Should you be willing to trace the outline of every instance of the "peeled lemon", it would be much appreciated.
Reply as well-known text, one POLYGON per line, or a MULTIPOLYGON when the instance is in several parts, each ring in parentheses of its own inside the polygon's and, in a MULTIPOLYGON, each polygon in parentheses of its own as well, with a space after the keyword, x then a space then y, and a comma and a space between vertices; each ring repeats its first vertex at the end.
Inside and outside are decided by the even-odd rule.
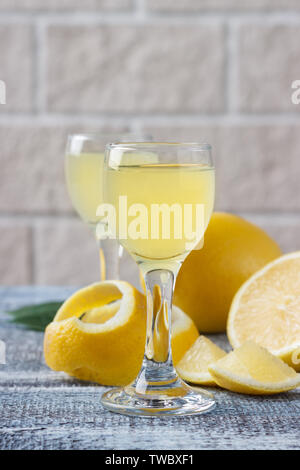
MULTIPOLYGON (((44 347, 45 360, 49 367, 58 371, 63 371, 79 379, 91 381, 106 385, 125 385, 130 383, 137 375, 141 366, 145 346, 146 324, 146 297, 128 283, 120 281, 105 281, 93 284, 78 291, 65 301, 57 313, 52 323, 48 325, 45 332, 44 347)), ((175 364, 193 343, 199 335, 196 327, 190 318, 179 309, 175 307, 173 311, 172 328, 173 332, 172 339, 173 357, 175 364)))

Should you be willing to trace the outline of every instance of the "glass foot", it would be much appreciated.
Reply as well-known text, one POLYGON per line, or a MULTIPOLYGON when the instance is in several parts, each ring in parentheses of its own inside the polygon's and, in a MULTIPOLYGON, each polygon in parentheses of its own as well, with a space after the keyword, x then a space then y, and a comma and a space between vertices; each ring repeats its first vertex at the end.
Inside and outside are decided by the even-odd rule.
POLYGON ((191 388, 179 379, 169 388, 165 388, 160 384, 155 391, 155 385, 149 392, 148 390, 141 393, 137 391, 136 383, 123 388, 117 388, 109 390, 103 394, 101 401, 104 407, 113 412, 130 415, 145 417, 161 417, 176 416, 195 415, 210 411, 215 405, 215 401, 212 394, 202 389, 196 390, 191 388))

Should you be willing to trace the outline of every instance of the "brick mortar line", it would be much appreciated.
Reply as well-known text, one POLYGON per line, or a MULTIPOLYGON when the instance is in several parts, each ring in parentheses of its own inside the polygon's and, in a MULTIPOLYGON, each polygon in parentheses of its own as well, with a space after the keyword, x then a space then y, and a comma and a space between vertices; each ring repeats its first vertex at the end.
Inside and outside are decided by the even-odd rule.
POLYGON ((300 112, 256 113, 243 113, 232 111, 222 114, 218 113, 196 114, 181 114, 177 113, 171 114, 158 113, 148 114, 141 114, 137 113, 127 114, 111 114, 99 113, 87 114, 78 112, 78 114, 34 113, 22 113, 14 112, 0 114, 0 122, 1 126, 10 125, 30 127, 37 124, 41 127, 60 125, 70 126, 79 124, 84 125, 99 125, 105 127, 110 126, 122 126, 126 124, 133 128, 149 125, 161 125, 165 126, 180 125, 185 128, 191 125, 208 125, 229 126, 233 125, 238 126, 253 125, 257 126, 266 125, 300 125, 300 112))
POLYGON ((265 24, 283 22, 298 22, 300 15, 300 8, 296 9, 284 10, 273 9, 262 11, 264 10, 242 11, 213 11, 215 10, 205 11, 200 10, 196 12, 185 13, 183 12, 177 14, 170 12, 163 14, 155 14, 147 12, 147 19, 152 20, 159 19, 157 20, 184 21, 190 22, 203 20, 204 21, 211 19, 217 19, 218 21, 250 23, 256 22, 265 24))
POLYGON ((204 24, 215 24, 233 21, 248 24, 256 23, 265 25, 280 24, 299 24, 300 20, 300 9, 287 11, 283 10, 232 12, 208 11, 201 11, 188 14, 159 14, 137 9, 130 12, 119 12, 109 13, 93 11, 67 11, 55 13, 50 11, 46 12, 36 11, 18 13, 14 12, 5 12, 0 10, 0 24, 11 24, 23 22, 30 22, 41 20, 47 22, 47 24, 56 24, 70 26, 76 25, 117 24, 127 24, 131 25, 146 24, 152 25, 161 24, 179 25, 204 24))
POLYGON ((47 52, 46 35, 46 31, 44 23, 45 22, 39 21, 34 23, 35 39, 35 71, 35 80, 36 84, 35 99, 36 100, 35 105, 37 114, 45 112, 46 108, 46 96, 47 98, 46 89, 46 56, 47 52))
POLYGON ((145 0, 135 0, 135 9, 136 13, 139 18, 143 19, 148 13, 145 3, 145 0))
POLYGON ((36 224, 56 221, 57 222, 66 222, 82 221, 76 214, 61 212, 63 213, 50 214, 52 213, 36 213, 26 214, 10 212, 0 214, 0 225, 3 224, 17 223, 21 225, 28 224, 36 224))
POLYGON ((38 109, 38 104, 39 84, 37 66, 37 60, 39 44, 39 39, 38 37, 36 25, 33 25, 32 28, 33 39, 33 43, 31 48, 32 56, 32 85, 31 83, 32 89, 32 101, 33 113, 36 113, 38 109))
POLYGON ((224 82, 223 93, 224 97, 223 98, 223 103, 224 109, 226 114, 230 114, 231 107, 230 92, 230 76, 231 72, 232 64, 231 65, 232 59, 231 52, 229 46, 229 39, 230 29, 228 24, 225 24, 223 28, 224 41, 223 42, 223 53, 224 57, 223 70, 224 77, 223 84, 224 82))
POLYGON ((238 68, 239 61, 238 52, 238 33, 237 28, 235 24, 230 23, 226 25, 226 68, 226 105, 228 114, 241 114, 238 109, 238 97, 239 95, 238 90, 239 83, 238 68))
POLYGON ((113 126, 114 127, 127 126, 136 119, 130 117, 130 123, 128 123, 129 116, 107 116, 103 115, 99 117, 96 115, 88 116, 83 114, 71 115, 55 115, 39 113, 35 113, 25 114, 16 112, 11 114, 3 115, 0 114, 0 124, 3 125, 30 126, 35 125, 43 126, 66 125, 70 125, 70 126, 79 124, 83 125, 95 125, 103 127, 113 126))
POLYGON ((30 278, 30 284, 36 284, 37 280, 37 251, 36 230, 36 224, 31 222, 30 226, 31 238, 30 251, 29 258, 30 278))

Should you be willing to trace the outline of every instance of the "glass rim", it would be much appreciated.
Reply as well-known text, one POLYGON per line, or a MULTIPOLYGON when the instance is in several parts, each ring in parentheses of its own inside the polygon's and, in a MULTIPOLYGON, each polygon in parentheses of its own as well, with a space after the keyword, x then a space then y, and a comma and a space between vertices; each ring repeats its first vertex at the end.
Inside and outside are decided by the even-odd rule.
POLYGON ((212 149, 211 145, 205 142, 201 143, 195 142, 157 142, 153 141, 137 142, 122 142, 118 142, 106 143, 106 150, 121 149, 126 150, 130 150, 138 148, 144 148, 167 147, 173 147, 180 148, 180 147, 193 150, 202 151, 211 151, 212 149))

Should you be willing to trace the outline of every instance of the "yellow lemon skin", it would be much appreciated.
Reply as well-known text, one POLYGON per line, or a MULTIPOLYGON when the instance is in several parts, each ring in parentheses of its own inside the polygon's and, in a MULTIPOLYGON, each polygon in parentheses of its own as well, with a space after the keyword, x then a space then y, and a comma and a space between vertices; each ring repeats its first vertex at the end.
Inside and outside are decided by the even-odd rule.
POLYGON ((117 285, 126 284, 127 293, 129 308, 124 321, 118 321, 115 325, 88 323, 79 320, 78 316, 91 307, 95 308, 103 303, 105 298, 110 302, 118 299, 121 295, 116 292, 115 287, 111 288, 108 283, 98 283, 83 289, 69 298, 58 312, 53 322, 47 326, 44 339, 44 354, 47 365, 54 370, 64 371, 70 375, 83 380, 95 381, 104 385, 123 385, 129 383, 139 371, 142 361, 145 342, 146 308, 146 301, 145 296, 128 284, 118 282, 117 285))
POLYGON ((215 212, 212 216, 204 237, 204 245, 202 249, 192 251, 185 260, 179 272, 175 288, 174 303, 191 317, 201 332, 214 333, 225 331, 227 318, 232 299, 239 288, 252 274, 269 262, 280 256, 281 252, 279 247, 274 240, 267 235, 263 230, 242 218, 232 214, 215 212))
MULTIPOLYGON (((146 331, 146 297, 129 284, 119 281, 106 281, 83 288, 68 299, 58 312, 53 322, 47 326, 44 339, 44 354, 47 365, 53 370, 66 372, 70 375, 79 379, 98 383, 102 385, 119 386, 126 385, 133 381, 139 372, 144 354, 146 331), (115 302, 115 304, 105 304, 105 299, 109 302, 115 302), (85 311, 89 312, 82 317, 85 311)), ((174 319, 172 323, 174 335, 172 342, 174 363, 177 363, 198 336, 198 331, 192 320, 179 309, 175 307, 174 319)))
POLYGON ((145 341, 145 322, 140 315, 136 315, 129 323, 109 333, 103 334, 93 334, 81 330, 78 320, 74 317, 58 323, 52 322, 46 329, 44 346, 45 358, 47 365, 54 370, 63 371, 79 379, 91 381, 106 385, 124 385, 130 383, 136 376, 141 366, 145 341))

